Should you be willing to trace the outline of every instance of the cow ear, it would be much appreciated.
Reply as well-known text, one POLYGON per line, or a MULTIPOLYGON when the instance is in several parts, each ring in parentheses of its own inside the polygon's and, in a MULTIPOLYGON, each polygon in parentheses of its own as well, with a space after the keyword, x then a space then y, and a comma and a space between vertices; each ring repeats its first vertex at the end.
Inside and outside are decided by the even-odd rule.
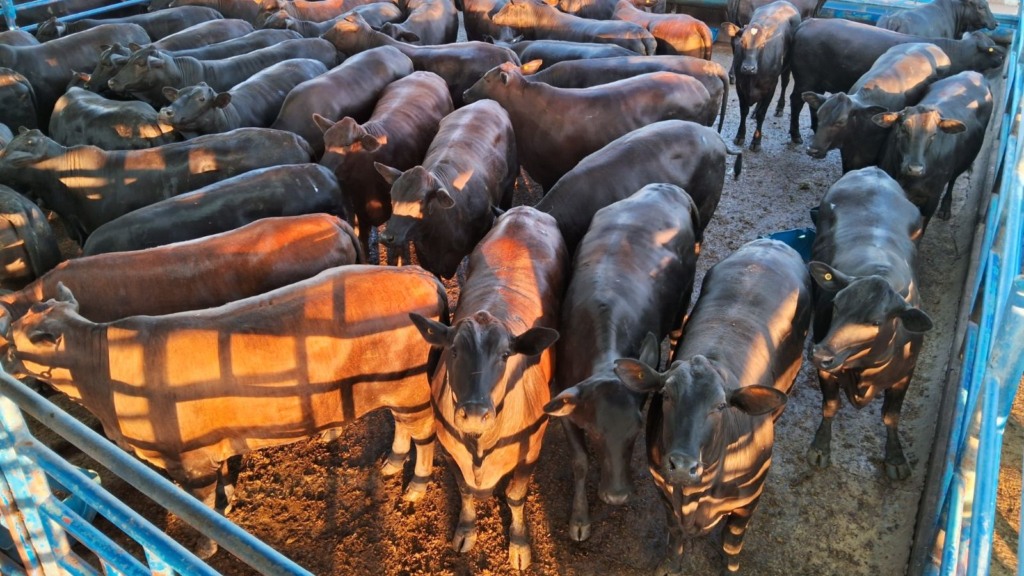
POLYGON ((110 58, 111 63, 115 66, 123 66, 127 62, 128 58, 127 56, 114 54, 110 58))
POLYGON ((877 125, 883 128, 889 128, 899 121, 900 116, 900 112, 884 112, 886 113, 877 114, 872 117, 872 121, 877 125))
POLYGON ((19 135, 23 135, 29 132, 30 131, 27 127, 23 126, 19 126, 18 131, 19 131, 19 135))
POLYGON ((314 112, 312 115, 312 118, 315 125, 324 133, 329 129, 337 123, 319 114, 314 112))
POLYGON ((664 384, 662 375, 657 372, 644 362, 628 358, 616 359, 614 372, 623 384, 629 389, 639 393, 655 392, 663 388, 664 384))
POLYGON ((165 86, 162 91, 164 96, 168 101, 173 103, 177 99, 179 92, 175 87, 165 86))
POLYGON ((660 361, 660 345, 657 338, 652 332, 648 332, 643 340, 638 357, 639 361, 650 366, 657 366, 660 361))
POLYGON ((147 58, 147 63, 148 67, 158 69, 163 68, 164 62, 157 58, 151 56, 147 58))
POLYGON ((133 42, 129 42, 128 45, 129 50, 133 52, 140 50, 144 47, 138 44, 133 42))
POLYGON ((230 92, 221 92, 216 95, 213 102, 213 106, 217 108, 224 108, 228 106, 231 102, 232 98, 230 92))
POLYGON ((543 64, 543 60, 539 59, 535 59, 523 64, 520 68, 521 72, 526 75, 533 74, 540 70, 543 64))
POLYGON ((556 342, 559 338, 559 334, 556 330, 545 327, 534 327, 521 334, 513 339, 512 348, 515 353, 522 354, 526 356, 536 356, 556 342))
POLYGON ((544 412, 551 416, 563 417, 570 415, 579 403, 580 397, 579 389, 576 385, 561 392, 543 407, 544 412))
POLYGON ((925 312, 916 307, 912 307, 908 306, 897 313, 897 315, 902 322, 905 329, 914 333, 922 333, 931 330, 933 326, 933 321, 925 312))
POLYGON ((374 162, 374 166, 377 171, 389 185, 393 185, 396 180, 404 173, 397 169, 385 165, 378 162, 374 162))
POLYGON ((69 303, 77 312, 79 305, 71 290, 66 287, 63 282, 58 282, 56 288, 57 291, 56 298, 57 302, 69 303))
POLYGON ((811 274, 816 283, 823 289, 830 292, 838 292, 847 286, 851 281, 850 277, 822 262, 816 261, 811 261, 808 266, 811 274))
POLYGON ((964 123, 958 120, 950 119, 940 119, 938 126, 941 131, 947 134, 957 134, 966 131, 966 127, 964 123))
POLYGON ((770 386, 753 385, 751 386, 744 386, 733 390, 728 393, 728 403, 732 406, 751 416, 764 415, 785 405, 788 397, 782 392, 770 386))
POLYGON ((879 114, 882 114, 888 111, 885 107, 875 105, 871 105, 866 108, 866 113, 868 117, 873 117, 879 114))
POLYGON ((451 328, 443 323, 430 319, 416 313, 410 313, 409 316, 415 326, 426 341, 431 345, 439 348, 443 348, 447 345, 449 333, 451 328))
POLYGON ((384 135, 377 137, 367 133, 361 136, 359 140, 364 150, 371 153, 377 151, 383 146, 387 144, 387 136, 384 135))
POLYGON ((822 104, 827 100, 827 96, 809 91, 801 93, 801 96, 806 103, 814 110, 818 110, 822 104))
POLYGON ((510 81, 510 77, 508 73, 504 70, 499 73, 499 77, 503 85, 508 85, 510 81))
POLYGON ((729 22, 725 22, 720 25, 720 33, 724 34, 726 38, 730 38, 741 35, 742 31, 742 28, 733 23, 729 22))
POLYGON ((455 200, 445 188, 439 187, 427 193, 424 199, 424 202, 429 205, 435 204, 441 208, 447 210, 455 206, 455 200))

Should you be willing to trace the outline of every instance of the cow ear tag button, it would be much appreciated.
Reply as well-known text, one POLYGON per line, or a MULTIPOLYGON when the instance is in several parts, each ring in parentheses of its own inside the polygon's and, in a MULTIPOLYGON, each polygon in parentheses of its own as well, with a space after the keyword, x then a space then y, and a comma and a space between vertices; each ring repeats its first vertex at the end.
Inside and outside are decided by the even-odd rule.
POLYGON ((831 273, 827 273, 824 275, 824 279, 827 281, 831 281, 832 279, 832 275, 831 273))

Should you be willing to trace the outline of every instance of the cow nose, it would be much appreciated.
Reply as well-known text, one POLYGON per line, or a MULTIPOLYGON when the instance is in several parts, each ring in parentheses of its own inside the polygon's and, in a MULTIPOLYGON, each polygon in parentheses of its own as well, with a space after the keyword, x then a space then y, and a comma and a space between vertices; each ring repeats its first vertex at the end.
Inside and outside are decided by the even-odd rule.
POLYGON ((825 151, 813 146, 808 146, 806 149, 807 154, 815 159, 819 159, 824 158, 826 154, 825 151))
POLYGON ((665 472, 668 480, 672 483, 689 484, 695 483, 699 481, 705 469, 698 459, 676 452, 668 455, 665 472))
POLYGON ((814 346, 812 353, 812 359, 814 364, 819 368, 825 370, 829 370, 835 367, 836 360, 835 355, 819 346, 814 346))
POLYGON ((456 425, 463 432, 470 435, 478 436, 490 428, 494 422, 494 411, 489 403, 481 402, 464 402, 457 407, 456 414, 456 425))
POLYGON ((391 246, 395 240, 394 236, 391 232, 384 230, 379 235, 380 241, 386 245, 391 246))
POLYGON ((174 112, 172 109, 164 107, 165 108, 161 108, 159 112, 159 116, 167 118, 173 118, 174 114, 174 112))
POLYGON ((606 503, 612 505, 622 505, 629 501, 630 495, 628 488, 618 487, 619 488, 601 489, 598 494, 600 499, 606 503))
POLYGON ((756 74, 758 69, 756 64, 741 64, 741 71, 742 73, 751 75, 756 74))
POLYGON ((923 175, 924 171, 924 166, 919 164, 911 164, 906 167, 905 172, 907 175, 917 177, 923 175))

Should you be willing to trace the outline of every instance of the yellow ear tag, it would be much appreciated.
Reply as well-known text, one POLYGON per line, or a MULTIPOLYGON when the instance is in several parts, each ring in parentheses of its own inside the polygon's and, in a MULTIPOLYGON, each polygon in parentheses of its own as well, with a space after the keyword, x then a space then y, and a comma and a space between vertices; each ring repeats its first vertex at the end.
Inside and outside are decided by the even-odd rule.
POLYGON ((827 273, 824 275, 824 279, 827 281, 831 281, 832 279, 833 278, 831 273, 827 273))

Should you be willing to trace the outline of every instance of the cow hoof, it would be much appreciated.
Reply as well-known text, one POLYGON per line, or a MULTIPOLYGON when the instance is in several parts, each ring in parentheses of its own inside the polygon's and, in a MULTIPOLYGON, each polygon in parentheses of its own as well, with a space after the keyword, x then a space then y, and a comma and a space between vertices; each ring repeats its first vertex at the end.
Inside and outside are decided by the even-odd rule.
POLYGON ((384 476, 392 476, 403 471, 405 459, 407 455, 400 455, 392 452, 388 456, 384 463, 382 464, 380 472, 384 476))
POLYGON ((941 209, 936 212, 936 216, 941 220, 948 221, 951 217, 951 211, 941 209))
POLYGON ((737 135, 734 139, 733 143, 738 146, 742 146, 744 142, 745 137, 737 135))
POLYGON ((409 484, 404 494, 404 500, 411 502, 417 502, 426 494, 427 482, 413 479, 409 484))
POLYGON ((760 152, 761 150, 761 143, 759 142, 752 142, 750 146, 751 153, 752 152, 760 152))
POLYGON ((194 552, 195 556, 202 560, 206 560, 212 557, 218 550, 218 544, 210 538, 203 537, 199 537, 196 541, 194 552))
POLYGON ((904 458, 900 461, 895 462, 885 461, 885 469, 887 477, 891 480, 906 480, 911 474, 911 470, 909 465, 904 458))
POLYGON ((778 118, 782 117, 784 113, 783 109, 776 109, 774 113, 774 117, 778 118))
POLYGON ((798 135, 791 135, 791 143, 796 144, 802 144, 803 142, 802 138, 798 135))
POLYGON ((591 525, 589 521, 582 521, 574 520, 570 522, 569 532, 571 540, 578 542, 583 542, 590 538, 591 532, 591 525))
POLYGON ((521 571, 526 569, 531 564, 531 550, 529 544, 525 542, 516 542, 516 538, 511 540, 509 548, 509 560, 510 564, 513 568, 521 571))
POLYGON ((827 468, 830 464, 830 452, 821 450, 813 446, 806 452, 806 458, 811 465, 820 468, 827 468))
POLYGON ((456 529, 455 534, 452 540, 452 546, 455 551, 461 553, 465 553, 469 551, 474 547, 476 539, 476 531, 475 526, 467 526, 459 525, 456 529))

